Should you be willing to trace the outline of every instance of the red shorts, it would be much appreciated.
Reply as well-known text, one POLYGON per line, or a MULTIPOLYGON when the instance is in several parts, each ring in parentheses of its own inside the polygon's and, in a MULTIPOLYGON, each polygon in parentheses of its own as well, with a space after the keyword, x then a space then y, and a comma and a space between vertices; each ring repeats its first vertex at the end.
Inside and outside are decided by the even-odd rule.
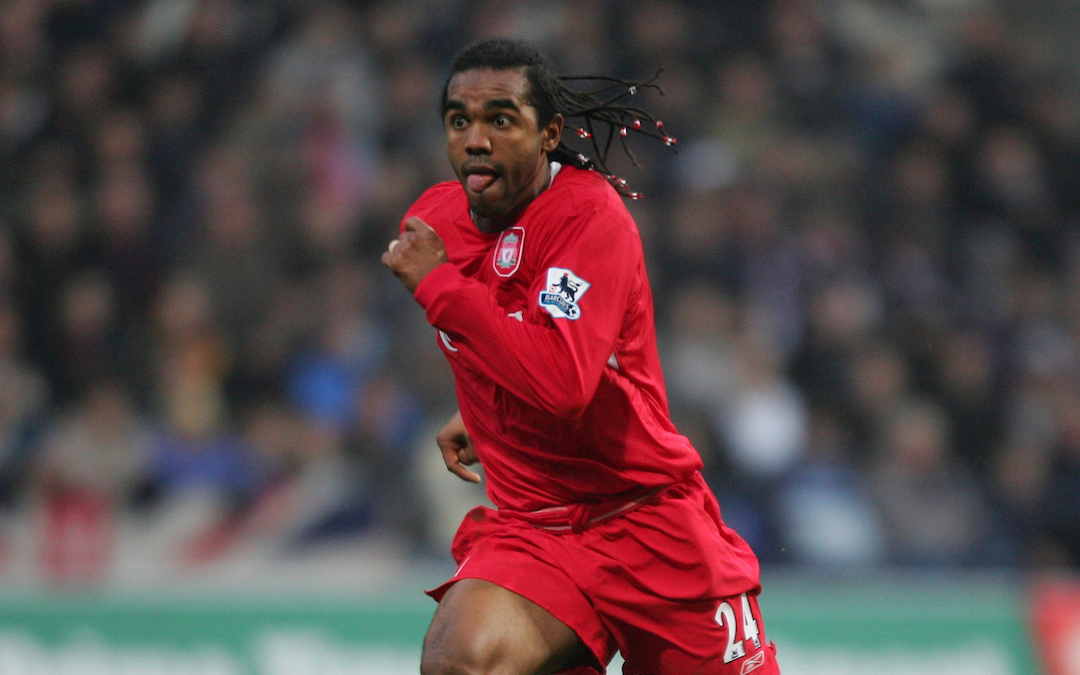
MULTIPOLYGON (((779 673, 773 646, 767 641, 756 597, 760 589, 757 560, 747 544, 722 522, 717 502, 699 474, 685 484, 674 485, 611 518, 574 528, 554 523, 534 525, 519 517, 479 506, 468 514, 454 539, 453 552, 459 567, 454 577, 428 594, 439 601, 450 585, 463 578, 478 578, 493 582, 536 603, 575 631, 601 665, 609 662, 617 649, 624 655, 624 675, 775 675, 779 673)), ((593 664, 571 671, 575 673, 604 672, 593 664)))

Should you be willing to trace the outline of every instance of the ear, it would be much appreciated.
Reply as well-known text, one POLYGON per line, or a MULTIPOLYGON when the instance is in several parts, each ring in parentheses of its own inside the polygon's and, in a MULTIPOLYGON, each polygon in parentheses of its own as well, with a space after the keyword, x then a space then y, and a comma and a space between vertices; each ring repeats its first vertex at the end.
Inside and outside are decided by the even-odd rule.
POLYGON ((543 152, 549 153, 555 150, 561 141, 561 136, 564 124, 564 117, 560 114, 556 114, 541 130, 541 148, 543 152))

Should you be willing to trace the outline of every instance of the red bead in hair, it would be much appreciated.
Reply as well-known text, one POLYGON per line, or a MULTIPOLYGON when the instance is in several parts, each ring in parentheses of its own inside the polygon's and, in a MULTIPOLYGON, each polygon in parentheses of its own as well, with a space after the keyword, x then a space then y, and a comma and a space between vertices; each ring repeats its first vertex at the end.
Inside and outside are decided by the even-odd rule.
POLYGON ((628 135, 628 131, 626 127, 624 126, 622 127, 621 127, 619 132, 620 136, 625 137, 628 135))
POLYGON ((639 119, 635 119, 633 123, 633 128, 637 130, 637 129, 641 129, 642 124, 640 120, 639 119))

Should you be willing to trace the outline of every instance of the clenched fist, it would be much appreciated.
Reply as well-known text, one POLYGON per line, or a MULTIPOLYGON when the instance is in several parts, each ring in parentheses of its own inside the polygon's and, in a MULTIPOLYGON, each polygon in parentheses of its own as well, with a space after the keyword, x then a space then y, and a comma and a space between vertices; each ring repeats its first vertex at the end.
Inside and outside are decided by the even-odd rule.
POLYGON ((396 239, 391 242, 387 252, 382 255, 382 261, 399 279, 408 290, 414 293, 419 284, 434 268, 448 260, 444 243, 435 231, 418 217, 411 217, 405 220, 405 231, 396 239))

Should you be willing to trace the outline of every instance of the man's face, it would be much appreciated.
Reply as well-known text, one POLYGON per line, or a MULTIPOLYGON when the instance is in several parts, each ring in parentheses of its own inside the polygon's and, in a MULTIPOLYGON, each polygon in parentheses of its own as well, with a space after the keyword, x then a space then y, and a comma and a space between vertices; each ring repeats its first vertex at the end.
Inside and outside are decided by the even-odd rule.
POLYGON ((474 69, 458 73, 449 80, 444 120, 449 160, 465 190, 479 227, 484 230, 497 231, 510 225, 523 208, 545 188, 549 179, 547 156, 558 144, 562 127, 562 117, 540 126, 536 109, 527 103, 528 81, 523 68, 511 70, 474 69))

